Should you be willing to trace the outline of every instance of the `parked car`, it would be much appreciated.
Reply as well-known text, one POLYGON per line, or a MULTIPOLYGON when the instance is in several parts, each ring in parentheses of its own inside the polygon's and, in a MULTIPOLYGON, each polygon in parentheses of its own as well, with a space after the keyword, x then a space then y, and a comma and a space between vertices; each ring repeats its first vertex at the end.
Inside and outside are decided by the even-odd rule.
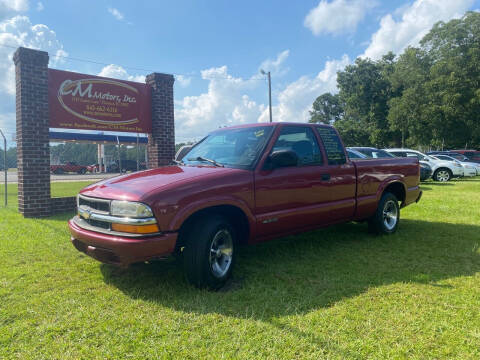
POLYGON ((454 158, 460 161, 467 161, 468 163, 468 158, 462 154, 451 151, 432 151, 425 153, 430 156, 435 155, 446 155, 454 158))
POLYGON ((180 147, 176 154, 175 155, 175 161, 180 162, 184 157, 190 150, 194 145, 185 145, 181 147, 180 147))
MULTIPOLYGON (((363 159, 386 158, 395 158, 396 156, 387 152, 383 150, 369 147, 347 147, 347 151, 349 158, 354 160, 357 159, 363 159), (370 156, 366 155, 369 154, 370 156)), ((427 163, 423 161, 419 161, 420 171, 420 181, 425 181, 429 179, 432 175, 432 171, 431 167, 427 163)))
POLYGON ((447 155, 437 154, 438 155, 433 155, 431 156, 435 158, 442 161, 448 161, 457 163, 463 166, 464 170, 464 176, 469 177, 480 175, 480 163, 476 163, 465 161, 460 161, 455 158, 452 157, 447 155))
POLYGON ((87 167, 83 165, 78 165, 74 162, 67 162, 67 163, 60 165, 50 165, 50 172, 54 174, 59 174, 68 173, 72 172, 80 174, 85 174, 87 171, 87 167))
POLYGON ((417 158, 418 160, 429 164, 432 169, 433 173, 433 180, 441 182, 445 182, 451 180, 452 178, 464 176, 464 172, 463 167, 459 164, 446 161, 440 161, 418 151, 410 149, 394 148, 396 149, 383 149, 386 151, 396 156, 401 157, 410 157, 417 158))
POLYGON ((349 159, 366 159, 369 158, 365 155, 351 148, 349 148, 347 147, 346 149, 349 159))
MULTIPOLYGON (((117 173, 117 172, 122 172, 122 173, 130 171, 137 171, 137 162, 133 160, 121 160, 121 165, 122 171, 120 171, 119 165, 119 161, 117 159, 116 161, 112 163, 107 166, 107 171, 117 173)), ((139 170, 145 170, 147 165, 143 162, 139 164, 139 170)))
MULTIPOLYGON (((96 164, 88 165, 87 167, 87 171, 91 173, 95 173, 99 172, 100 167, 98 163, 96 164)), ((102 165, 102 172, 104 168, 104 165, 102 165)))
POLYGON ((357 151, 365 155, 369 158, 391 158, 395 157, 395 156, 383 150, 372 147, 350 147, 350 149, 357 151))
POLYGON ((425 181, 431 178, 431 177, 433 173, 431 166, 427 163, 422 161, 421 160, 419 164, 420 166, 420 181, 425 181))
POLYGON ((259 123, 215 130, 189 151, 183 166, 167 166, 104 180, 84 188, 78 196, 78 215, 69 221, 72 242, 77 249, 100 261, 125 266, 132 263, 155 259, 174 253, 182 258, 187 279, 196 286, 215 289, 223 285, 230 276, 237 256, 238 244, 255 243, 290 234, 348 221, 368 221, 370 230, 380 234, 391 234, 397 230, 401 208, 419 201, 422 193, 419 187, 419 167, 417 158, 398 158, 350 161, 337 131, 329 125, 289 123, 259 123))
POLYGON ((469 159, 470 162, 473 162, 480 163, 480 151, 474 150, 451 150, 454 152, 461 154, 465 156, 469 159))

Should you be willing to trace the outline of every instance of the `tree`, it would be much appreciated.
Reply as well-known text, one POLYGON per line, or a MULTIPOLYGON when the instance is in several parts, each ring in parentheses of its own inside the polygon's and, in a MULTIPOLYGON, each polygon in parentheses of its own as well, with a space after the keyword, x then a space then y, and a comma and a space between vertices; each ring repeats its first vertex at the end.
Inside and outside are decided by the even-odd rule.
POLYGON ((314 110, 310 111, 311 118, 309 122, 314 123, 318 123, 331 124, 336 121, 340 120, 343 117, 344 111, 343 105, 338 94, 333 95, 328 92, 317 97, 313 104, 312 109, 314 110))
POLYGON ((410 47, 401 55, 393 66, 393 70, 389 75, 392 90, 396 97, 392 97, 388 102, 389 110, 387 117, 391 130, 395 132, 394 141, 394 146, 413 146, 421 144, 429 144, 431 140, 431 132, 429 129, 429 121, 423 116, 423 109, 428 105, 425 95, 424 84, 428 81, 429 77, 430 60, 424 51, 410 47))
POLYGON ((402 133, 404 141, 407 145, 440 148, 452 148, 463 147, 468 144, 473 147, 480 147, 480 124, 479 120, 480 106, 480 13, 468 12, 464 17, 447 22, 438 22, 420 42, 420 48, 408 48, 399 58, 394 67, 394 71, 390 77, 393 88, 399 91, 398 97, 389 101, 390 108, 388 118, 391 128, 402 133))
MULTIPOLYGON (((368 142, 362 145, 370 145, 383 146, 389 143, 392 136, 387 119, 388 111, 388 100, 393 96, 391 86, 388 75, 392 70, 394 58, 394 54, 390 53, 383 57, 380 61, 373 61, 370 59, 357 58, 354 64, 346 67, 344 71, 338 72, 337 81, 339 89, 339 96, 341 100, 345 105, 345 113, 344 120, 350 123, 346 128, 355 128, 364 133, 360 138, 365 138, 365 134, 368 134, 368 142), (356 121, 357 125, 353 126, 356 121)), ((339 123, 337 126, 343 127, 339 123)))

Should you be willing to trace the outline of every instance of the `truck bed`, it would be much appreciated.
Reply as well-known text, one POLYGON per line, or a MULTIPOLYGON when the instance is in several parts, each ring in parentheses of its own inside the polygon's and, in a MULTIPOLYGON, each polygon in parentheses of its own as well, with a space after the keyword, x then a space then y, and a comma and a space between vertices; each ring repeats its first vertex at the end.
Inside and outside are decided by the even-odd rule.
POLYGON ((403 207, 416 201, 419 195, 419 185, 420 169, 418 160, 414 158, 397 158, 393 159, 356 159, 353 161, 356 170, 357 184, 356 192, 357 204, 355 215, 355 219, 359 220, 367 218, 373 214, 376 210, 379 198, 387 185, 396 180, 404 184, 405 198, 401 206, 403 207))

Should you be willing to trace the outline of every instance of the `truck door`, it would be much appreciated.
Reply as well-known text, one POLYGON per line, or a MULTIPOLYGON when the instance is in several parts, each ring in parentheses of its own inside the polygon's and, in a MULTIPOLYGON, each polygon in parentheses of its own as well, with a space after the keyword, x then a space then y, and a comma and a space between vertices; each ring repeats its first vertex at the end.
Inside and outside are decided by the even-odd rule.
POLYGON ((330 166, 319 144, 319 139, 312 126, 298 125, 282 125, 277 130, 272 144, 267 150, 268 154, 280 150, 289 150, 295 152, 299 160, 296 166, 273 168, 267 167, 267 156, 262 159, 255 173, 255 203, 257 219, 257 233, 259 237, 263 237, 307 229, 334 222, 340 218, 344 219, 353 216, 354 206, 355 179, 353 165, 347 166, 353 178, 348 180, 347 171, 338 171, 337 166, 330 166), (343 178, 342 182, 353 182, 353 193, 340 196, 332 195, 332 192, 344 194, 345 190, 339 182, 339 176, 343 178), (336 204, 335 198, 342 197, 349 197, 349 204, 336 204), (338 190, 335 185, 341 185, 338 190))

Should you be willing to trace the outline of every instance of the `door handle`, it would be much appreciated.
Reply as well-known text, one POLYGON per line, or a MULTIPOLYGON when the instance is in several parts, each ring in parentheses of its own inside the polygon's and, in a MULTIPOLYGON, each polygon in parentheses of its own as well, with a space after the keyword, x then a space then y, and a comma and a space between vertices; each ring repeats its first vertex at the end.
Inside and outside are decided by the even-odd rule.
POLYGON ((321 176, 321 180, 324 181, 329 181, 331 178, 330 174, 322 174, 321 176))

